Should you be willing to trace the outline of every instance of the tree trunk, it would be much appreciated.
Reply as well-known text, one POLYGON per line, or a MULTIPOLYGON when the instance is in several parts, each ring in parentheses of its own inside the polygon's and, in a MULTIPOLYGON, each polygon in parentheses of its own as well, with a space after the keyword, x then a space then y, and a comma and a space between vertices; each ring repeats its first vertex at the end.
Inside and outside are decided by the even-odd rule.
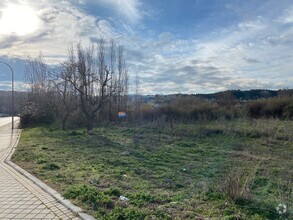
POLYGON ((68 116, 65 116, 62 120, 62 124, 61 127, 62 125, 62 130, 66 130, 66 124, 68 116))
POLYGON ((93 120, 94 122, 93 118, 89 117, 88 119, 87 117, 87 131, 89 134, 92 133, 93 127, 93 120))
POLYGON ((61 127, 62 125, 62 130, 66 130, 66 120, 62 120, 62 124, 61 127))

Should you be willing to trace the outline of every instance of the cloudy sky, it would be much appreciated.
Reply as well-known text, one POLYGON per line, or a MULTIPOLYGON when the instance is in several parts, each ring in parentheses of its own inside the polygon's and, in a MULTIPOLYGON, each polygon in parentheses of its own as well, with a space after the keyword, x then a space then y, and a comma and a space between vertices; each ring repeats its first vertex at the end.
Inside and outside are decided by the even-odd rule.
MULTIPOLYGON (((124 45, 131 78, 131 89, 136 73, 140 76, 141 86, 143 94, 172 93, 207 93, 231 89, 248 89, 261 88, 274 89, 293 88, 293 0, 138 0, 10 0, 0 0, 0 61, 8 62, 14 68, 17 89, 24 89, 24 70, 23 61, 29 56, 36 57, 41 51, 47 64, 56 64, 66 59, 67 48, 70 43, 79 42, 86 44, 96 41, 99 37, 114 38, 118 44, 124 45)), ((0 89, 9 89, 10 71, 5 65, 0 64, 0 89)))

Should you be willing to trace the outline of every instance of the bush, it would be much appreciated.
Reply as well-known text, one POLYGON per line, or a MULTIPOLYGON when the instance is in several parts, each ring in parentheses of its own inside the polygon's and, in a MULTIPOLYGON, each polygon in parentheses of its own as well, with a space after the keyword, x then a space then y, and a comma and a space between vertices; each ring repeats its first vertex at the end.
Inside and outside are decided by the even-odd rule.
POLYGON ((259 99, 247 102, 240 101, 238 102, 234 101, 227 105, 218 104, 216 101, 212 101, 195 97, 182 97, 176 98, 168 103, 162 104, 158 106, 152 106, 148 104, 144 104, 141 109, 142 120, 154 122, 184 122, 205 121, 212 121, 220 119, 230 120, 230 119, 243 117, 245 115, 251 118, 270 118, 289 119, 293 119, 293 98, 285 96, 281 97, 279 96, 274 98, 259 99))
POLYGON ((24 107, 23 111, 20 118, 20 126, 23 127, 27 127, 34 124, 43 124, 41 123, 49 124, 53 122, 54 120, 54 113, 48 108, 43 108, 33 102, 27 102, 24 107))
POLYGON ((143 193, 138 193, 128 197, 130 197, 130 203, 139 207, 141 207, 146 204, 151 203, 157 202, 156 201, 156 200, 155 196, 154 196, 149 193, 145 193, 141 192, 143 193))
POLYGON ((262 99, 253 101, 247 105, 247 115, 252 118, 270 118, 289 119, 293 119, 293 99, 290 97, 286 97, 280 98, 282 97, 275 97, 277 98, 262 99))
POLYGON ((247 184, 247 178, 242 170, 238 169, 233 171, 229 174, 229 175, 225 177, 223 188, 222 187, 223 190, 234 202, 239 201, 245 200, 249 200, 251 196, 250 193, 250 191, 247 184))
POLYGON ((75 185, 69 188, 68 188, 64 194, 64 197, 68 199, 77 199, 83 202, 88 203, 95 203, 97 198, 100 193, 96 188, 87 186, 88 185, 75 185))
POLYGON ((106 189, 105 194, 107 194, 113 196, 119 197, 121 194, 120 190, 116 188, 111 188, 107 190, 106 189))
POLYGON ((137 208, 132 208, 124 209, 120 207, 116 207, 110 215, 112 217, 109 219, 124 220, 134 220, 145 219, 145 218, 147 215, 147 211, 144 211, 137 208))
POLYGON ((116 207, 111 213, 109 218, 107 219, 124 220, 135 220, 150 219, 154 219, 169 220, 172 218, 165 213, 164 213, 160 210, 153 210, 141 209, 133 207, 126 208, 116 207))
POLYGON ((64 197, 68 199, 76 199, 89 205, 91 205, 94 210, 97 210, 101 208, 111 209, 114 208, 114 204, 110 197, 101 191, 93 187, 92 187, 85 185, 75 185, 66 190, 65 194, 64 192, 64 197))
POLYGON ((59 170, 60 168, 57 164, 53 163, 47 163, 49 164, 45 164, 43 167, 44 170, 59 170))

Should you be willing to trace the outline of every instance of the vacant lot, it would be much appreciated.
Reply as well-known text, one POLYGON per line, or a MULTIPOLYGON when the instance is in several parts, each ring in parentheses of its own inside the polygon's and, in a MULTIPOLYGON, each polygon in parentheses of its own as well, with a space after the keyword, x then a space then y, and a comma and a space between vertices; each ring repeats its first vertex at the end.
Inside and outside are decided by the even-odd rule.
POLYGON ((227 219, 284 219, 292 217, 293 121, 265 120, 235 120, 233 121, 219 121, 206 123, 182 124, 155 123, 141 126, 121 125, 95 128, 93 136, 88 135, 84 130, 62 131, 53 128, 41 127, 31 128, 23 130, 20 143, 13 157, 13 161, 32 173, 97 218, 108 219, 198 219, 204 218, 227 219), (120 195, 127 197, 128 201, 119 200, 120 195))

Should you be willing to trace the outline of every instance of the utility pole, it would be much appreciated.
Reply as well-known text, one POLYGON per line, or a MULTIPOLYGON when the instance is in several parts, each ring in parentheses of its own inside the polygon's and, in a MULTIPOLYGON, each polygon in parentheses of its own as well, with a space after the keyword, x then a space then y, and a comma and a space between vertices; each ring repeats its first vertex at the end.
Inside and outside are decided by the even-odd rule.
POLYGON ((14 73, 12 67, 7 63, 3 61, 0 61, 0 63, 2 63, 9 67, 11 71, 12 75, 12 84, 11 82, 12 88, 12 131, 14 128, 14 73))

